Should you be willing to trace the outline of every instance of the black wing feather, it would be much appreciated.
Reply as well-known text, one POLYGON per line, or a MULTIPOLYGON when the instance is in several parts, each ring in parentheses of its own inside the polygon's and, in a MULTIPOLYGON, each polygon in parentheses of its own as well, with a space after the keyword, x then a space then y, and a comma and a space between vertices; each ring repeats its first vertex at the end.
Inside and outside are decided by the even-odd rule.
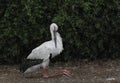
POLYGON ((43 59, 23 59, 21 64, 20 65, 20 72, 25 72, 28 68, 33 66, 36 65, 41 64, 43 61, 43 59))

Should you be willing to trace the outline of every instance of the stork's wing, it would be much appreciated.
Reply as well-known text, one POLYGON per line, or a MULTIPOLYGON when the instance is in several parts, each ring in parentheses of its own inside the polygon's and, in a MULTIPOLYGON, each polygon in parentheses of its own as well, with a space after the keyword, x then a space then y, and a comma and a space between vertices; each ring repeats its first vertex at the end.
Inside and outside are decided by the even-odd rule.
POLYGON ((49 58, 50 56, 51 50, 53 47, 53 42, 49 41, 47 42, 46 42, 34 49, 32 51, 30 54, 27 58, 28 59, 43 59, 44 60, 49 58))
MULTIPOLYGON (((23 72, 24 72, 29 68, 33 66, 38 65, 43 62, 43 60, 41 59, 23 59, 21 64, 20 65, 20 71, 23 72)), ((38 66, 38 67, 39 67, 40 66, 38 66)), ((37 68, 36 67, 36 69, 37 69, 37 68)))

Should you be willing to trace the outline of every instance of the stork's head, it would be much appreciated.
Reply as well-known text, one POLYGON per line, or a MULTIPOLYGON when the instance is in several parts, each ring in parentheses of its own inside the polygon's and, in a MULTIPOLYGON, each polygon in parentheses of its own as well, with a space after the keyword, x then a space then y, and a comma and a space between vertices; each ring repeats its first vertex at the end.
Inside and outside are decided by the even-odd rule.
POLYGON ((50 30, 53 34, 53 38, 55 43, 55 47, 57 48, 57 44, 56 33, 58 29, 58 28, 57 24, 53 23, 50 25, 50 30))
POLYGON ((52 23, 50 26, 50 30, 53 31, 57 31, 58 29, 58 27, 56 23, 52 23))

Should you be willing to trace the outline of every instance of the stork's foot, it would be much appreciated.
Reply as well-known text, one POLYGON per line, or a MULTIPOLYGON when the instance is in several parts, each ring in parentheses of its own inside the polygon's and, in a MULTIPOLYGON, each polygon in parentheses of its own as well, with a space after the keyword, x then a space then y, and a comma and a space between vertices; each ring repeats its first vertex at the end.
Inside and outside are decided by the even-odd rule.
POLYGON ((62 73, 67 76, 71 76, 71 75, 70 71, 66 70, 63 70, 62 73))
POLYGON ((48 76, 47 75, 43 75, 44 78, 48 78, 58 76, 62 75, 69 76, 70 77, 71 75, 70 71, 66 70, 62 70, 62 71, 57 72, 48 76))

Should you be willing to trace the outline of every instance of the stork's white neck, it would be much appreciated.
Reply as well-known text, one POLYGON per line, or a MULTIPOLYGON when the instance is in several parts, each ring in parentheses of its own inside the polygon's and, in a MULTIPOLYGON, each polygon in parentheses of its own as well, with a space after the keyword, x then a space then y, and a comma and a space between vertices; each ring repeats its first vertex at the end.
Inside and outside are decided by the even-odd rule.
MULTIPOLYGON (((53 57, 57 56, 56 55, 61 53, 63 49, 63 44, 62 39, 59 33, 57 32, 56 31, 56 36, 57 48, 53 49, 56 51, 55 54, 53 52, 52 57, 53 57), (56 54, 56 52, 57 52, 57 53, 56 54)), ((54 41, 54 39, 51 40, 54 41)))
MULTIPOLYGON (((56 36, 57 46, 59 43, 62 47, 63 46, 62 41, 62 39, 59 33, 57 32, 56 31, 56 36)), ((52 30, 50 30, 51 34, 51 37, 54 42, 54 34, 52 30)))
POLYGON ((51 34, 52 41, 53 39, 54 41, 54 37, 53 30, 50 30, 51 34))

